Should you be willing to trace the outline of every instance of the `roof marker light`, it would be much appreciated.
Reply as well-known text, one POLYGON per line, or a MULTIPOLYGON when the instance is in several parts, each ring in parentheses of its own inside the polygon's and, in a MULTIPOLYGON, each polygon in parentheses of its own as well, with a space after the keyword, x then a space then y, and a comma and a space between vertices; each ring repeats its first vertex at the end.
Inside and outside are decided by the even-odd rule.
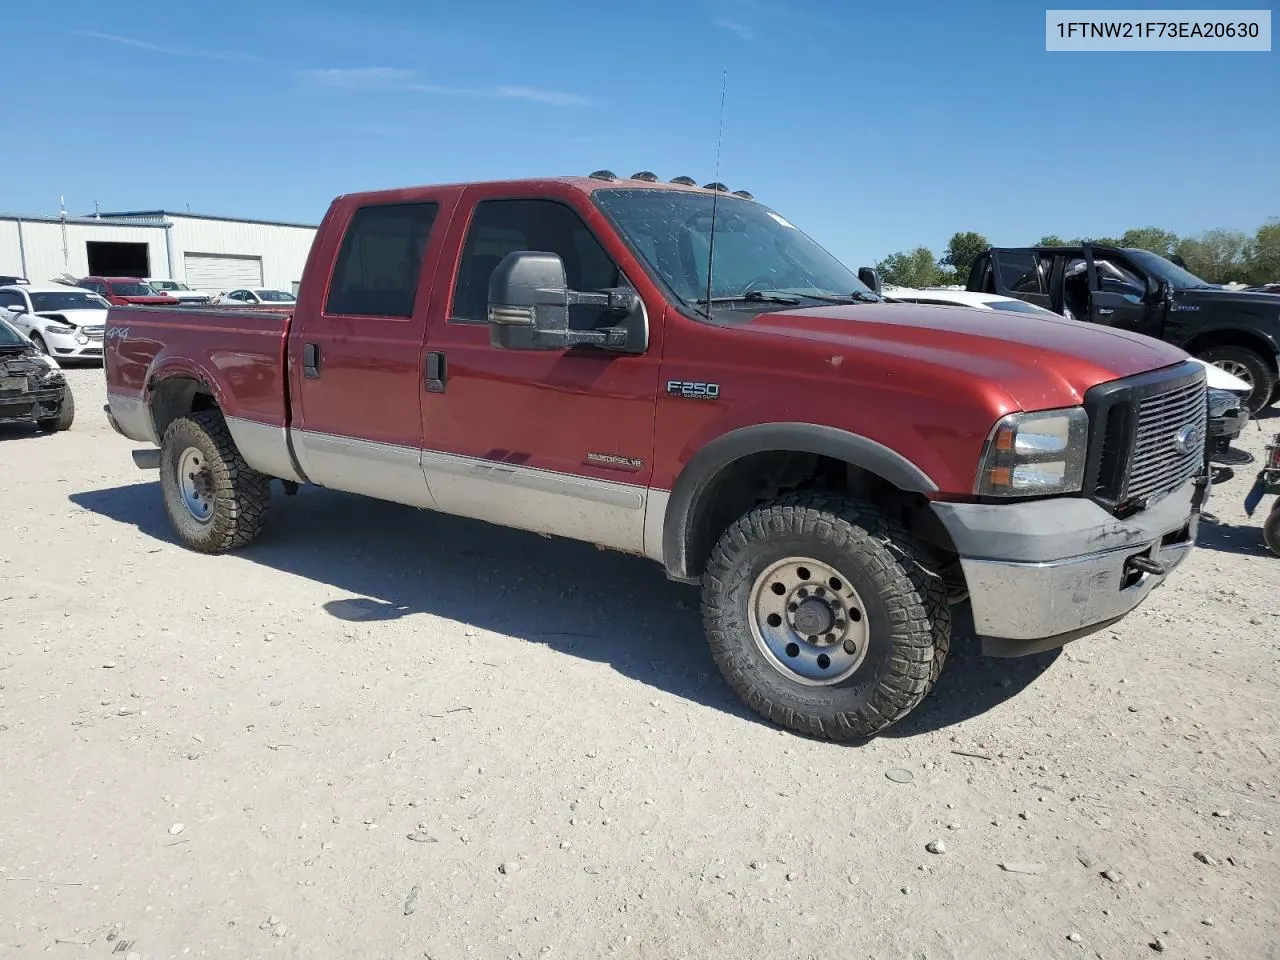
POLYGON ((618 179, 616 175, 611 171, 606 169, 602 169, 592 172, 589 176, 590 178, 608 181, 614 181, 618 179))
POLYGON ((691 186, 697 186, 696 182, 693 178, 686 176, 677 176, 670 181, 670 183, 691 186))
POLYGON ((645 170, 633 174, 630 179, 647 182, 658 182, 658 177, 653 172, 645 170))

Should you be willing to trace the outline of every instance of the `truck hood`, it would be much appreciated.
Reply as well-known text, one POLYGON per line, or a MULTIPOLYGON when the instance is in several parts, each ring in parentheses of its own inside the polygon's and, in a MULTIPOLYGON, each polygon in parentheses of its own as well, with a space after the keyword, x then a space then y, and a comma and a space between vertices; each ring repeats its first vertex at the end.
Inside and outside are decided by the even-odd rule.
POLYGON ((830 353, 829 362, 836 366, 849 359, 849 368, 875 366, 884 378, 910 376, 927 379, 932 371, 978 378, 1002 388, 1016 405, 1028 410, 1079 404, 1088 389, 1098 384, 1184 362, 1189 355, 1179 348, 1147 336, 1072 320, 963 307, 904 303, 884 303, 795 309, 762 314, 746 326, 753 333, 811 343, 815 349, 830 353))

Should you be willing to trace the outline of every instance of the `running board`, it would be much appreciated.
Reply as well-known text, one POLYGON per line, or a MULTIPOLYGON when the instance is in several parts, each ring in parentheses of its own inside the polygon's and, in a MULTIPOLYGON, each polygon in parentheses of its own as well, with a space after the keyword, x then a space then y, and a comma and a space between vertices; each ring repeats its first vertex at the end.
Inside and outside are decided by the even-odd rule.
POLYGON ((149 449, 136 449, 131 451, 135 466, 141 469, 158 469, 160 465, 160 461, 161 451, 157 448, 149 449))

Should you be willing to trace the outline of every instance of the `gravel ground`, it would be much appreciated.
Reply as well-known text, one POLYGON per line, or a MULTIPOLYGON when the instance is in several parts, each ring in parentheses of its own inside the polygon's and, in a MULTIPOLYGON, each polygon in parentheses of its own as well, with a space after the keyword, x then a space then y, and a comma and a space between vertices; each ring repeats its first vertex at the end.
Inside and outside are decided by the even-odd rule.
MULTIPOLYGON (((1171 581, 1122 624, 1054 653, 1018 661, 986 660, 962 632, 934 696, 888 734, 865 746, 837 746, 779 732, 742 708, 716 673, 701 636, 695 590, 669 583, 651 562, 318 489, 276 500, 267 535, 244 553, 207 558, 174 545, 153 473, 136 470, 126 442, 105 425, 102 370, 71 370, 80 420, 64 435, 0 426, 0 499, 6 542, 0 563, 0 956, 83 957, 626 957, 969 958, 1280 957, 1277 689, 1280 568, 1240 509, 1253 467, 1215 489, 1209 507, 1223 519, 1171 581)), ((1251 425, 1241 445, 1259 453, 1266 435, 1251 425)))

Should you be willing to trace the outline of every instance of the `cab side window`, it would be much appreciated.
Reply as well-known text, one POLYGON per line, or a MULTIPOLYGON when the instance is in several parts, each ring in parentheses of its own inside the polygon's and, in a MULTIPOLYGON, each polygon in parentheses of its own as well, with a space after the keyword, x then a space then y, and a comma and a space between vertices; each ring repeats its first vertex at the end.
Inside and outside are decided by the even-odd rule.
POLYGON ((1003 286, 1013 294, 1024 293, 1044 293, 1041 284, 1041 276, 1037 266, 1036 258, 1031 253, 1002 253, 999 258, 1000 279, 1003 286))
MULTIPOLYGON (((576 212, 561 202, 539 199, 482 200, 477 205, 462 252, 450 310, 450 320, 468 322, 487 322, 489 279, 497 265, 507 254, 518 251, 554 252, 563 260, 569 289, 582 292, 598 291, 620 286, 623 281, 617 266, 576 212)), ((576 328, 593 328, 602 313, 597 308, 571 308, 570 323, 576 328)))
POLYGON ((9 291, 0 291, 0 309, 3 309, 22 305, 23 302, 20 295, 15 292, 9 291))
POLYGON ((393 318, 411 318, 425 252, 438 211, 438 204, 431 202, 362 206, 354 214, 347 229, 334 269, 325 307, 325 314, 393 318))

